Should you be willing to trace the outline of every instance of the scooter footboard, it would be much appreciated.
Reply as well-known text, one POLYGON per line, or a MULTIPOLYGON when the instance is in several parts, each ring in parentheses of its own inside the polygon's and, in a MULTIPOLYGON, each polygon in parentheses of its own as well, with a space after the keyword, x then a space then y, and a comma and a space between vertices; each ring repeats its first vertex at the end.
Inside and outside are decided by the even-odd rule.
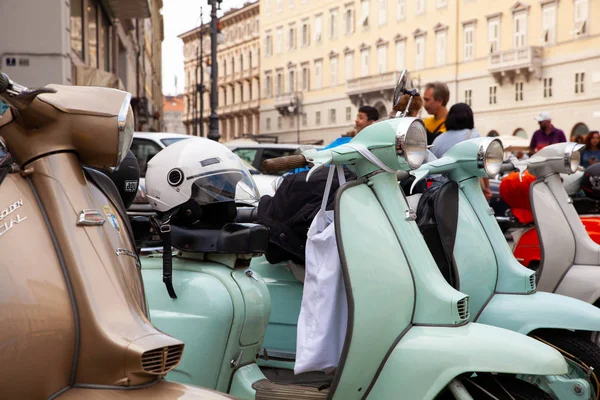
POLYGON ((563 357, 554 349, 524 335, 490 326, 475 323, 472 323, 457 327, 414 326, 403 337, 387 359, 367 398, 373 400, 397 398, 399 392, 407 399, 434 399, 456 376, 470 372, 488 372, 535 375, 559 375, 567 373, 567 365, 563 357))
POLYGON ((600 309, 580 300, 552 293, 538 292, 527 295, 495 294, 476 321, 483 324, 496 326, 524 334, 528 334, 533 331, 540 328, 594 331, 600 331, 600 309))

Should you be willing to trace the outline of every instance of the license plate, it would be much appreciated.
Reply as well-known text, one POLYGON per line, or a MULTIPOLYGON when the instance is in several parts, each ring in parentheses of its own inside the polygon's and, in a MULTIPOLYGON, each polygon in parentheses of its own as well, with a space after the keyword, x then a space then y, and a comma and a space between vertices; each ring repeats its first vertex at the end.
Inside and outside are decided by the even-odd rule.
POLYGON ((125 192, 131 192, 129 193, 135 192, 137 191, 138 183, 137 181, 125 181, 125 192))

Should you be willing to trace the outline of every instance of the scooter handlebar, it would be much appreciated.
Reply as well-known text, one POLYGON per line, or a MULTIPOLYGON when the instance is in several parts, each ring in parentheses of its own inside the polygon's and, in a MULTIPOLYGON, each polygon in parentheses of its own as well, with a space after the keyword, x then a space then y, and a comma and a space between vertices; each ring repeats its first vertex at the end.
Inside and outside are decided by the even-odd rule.
POLYGON ((512 162, 509 161, 505 161, 502 165, 500 171, 501 172, 509 172, 513 171, 517 169, 512 162))
POLYGON ((296 168, 300 168, 306 166, 307 164, 306 158, 302 155, 290 155, 292 156, 287 156, 268 159, 263 162, 263 169, 267 172, 277 172, 284 171, 296 168))
POLYGON ((5 93, 8 89, 10 85, 10 80, 7 74, 3 73, 0 73, 0 94, 1 94, 5 93))

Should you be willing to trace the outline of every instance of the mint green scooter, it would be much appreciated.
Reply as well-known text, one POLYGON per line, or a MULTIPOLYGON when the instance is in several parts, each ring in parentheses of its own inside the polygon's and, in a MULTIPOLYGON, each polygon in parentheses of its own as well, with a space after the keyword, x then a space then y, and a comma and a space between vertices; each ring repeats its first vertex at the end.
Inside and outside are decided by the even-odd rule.
MULTIPOLYGON (((453 287, 470 295, 471 321, 502 327, 534 337, 552 345, 564 354, 571 366, 570 377, 585 379, 591 383, 591 393, 577 393, 584 398, 597 398, 600 387, 596 371, 600 366, 600 349, 589 340, 591 332, 600 331, 600 309, 577 299, 554 294, 536 291, 536 272, 522 266, 515 258, 481 190, 479 178, 495 176, 502 169, 511 170, 516 168, 510 161, 503 164, 503 148, 501 142, 494 138, 478 138, 458 143, 439 159, 425 164, 410 173, 416 177, 413 186, 430 173, 443 174, 450 179, 435 192, 439 198, 426 200, 432 205, 428 213, 423 201, 419 201, 418 219, 426 212, 434 222, 426 227, 426 221, 422 220, 422 231, 432 252, 437 254, 436 260, 442 273, 453 287), (481 160, 486 157, 495 161, 485 165, 481 160)), ((567 163, 578 162, 577 154, 570 154, 567 163)), ((417 194, 408 199, 414 204, 421 195, 417 194)), ((557 163, 554 158, 537 162, 557 163)), ((565 151, 559 151, 561 164, 565 151)), ((564 147, 564 143, 550 146, 564 147)), ((526 164, 518 163, 523 170, 526 164)))
MULTIPOLYGON (((550 399, 548 395, 521 379, 560 384, 569 369, 561 353, 538 341, 504 329, 469 322, 469 297, 453 289, 444 281, 414 222, 396 210, 409 208, 397 184, 396 171, 407 171, 420 165, 424 158, 426 138, 423 123, 410 117, 383 121, 366 129, 349 144, 318 153, 312 149, 279 162, 284 169, 307 165, 318 168, 331 164, 349 166, 360 178, 339 189, 336 199, 335 227, 348 301, 348 326, 342 356, 333 376, 322 374, 306 377, 285 375, 286 368, 268 370, 269 381, 256 362, 269 320, 271 296, 264 279, 249 265, 250 257, 265 250, 260 225, 228 223, 210 232, 202 228, 196 232, 179 230, 180 234, 203 240, 213 235, 212 247, 203 241, 188 240, 193 246, 179 246, 180 254, 172 260, 174 298, 169 296, 163 284, 163 260, 156 256, 142 258, 142 271, 153 325, 186 342, 186 348, 181 365, 168 375, 168 379, 201 384, 246 399, 426 399, 443 398, 470 399, 477 398, 550 399), (364 154, 374 155, 381 161, 375 166, 364 154)), ((150 164, 164 162, 179 144, 174 144, 155 156, 150 164)))

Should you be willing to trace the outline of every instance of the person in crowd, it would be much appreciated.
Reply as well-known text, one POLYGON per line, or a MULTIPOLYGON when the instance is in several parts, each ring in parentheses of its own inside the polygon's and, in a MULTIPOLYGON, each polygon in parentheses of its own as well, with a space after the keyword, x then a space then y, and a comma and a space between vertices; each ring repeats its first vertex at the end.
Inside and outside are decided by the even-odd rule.
POLYGON ((530 155, 534 154, 541 149, 548 145, 557 143, 566 142, 566 137, 563 131, 553 126, 550 112, 542 112, 535 117, 535 118, 539 125, 540 129, 536 130, 533 135, 530 142, 530 155))
MULTIPOLYGON (((474 129, 474 119, 472 109, 468 104, 462 103, 457 103, 452 106, 448 112, 445 123, 446 131, 435 138, 431 150, 436 157, 440 158, 454 145, 465 140, 481 137, 478 131, 474 129)), ((482 189, 487 200, 491 199, 492 195, 489 184, 489 179, 483 177, 481 180, 482 189)))
POLYGON ((585 138, 585 148, 581 152, 581 166, 585 168, 600 161, 600 133, 596 130, 588 132, 585 138))
POLYGON ((423 96, 424 107, 430 117, 424 119, 423 121, 427 130, 427 139, 428 145, 431 145, 437 136, 446 131, 447 128, 445 124, 448 111, 446 107, 449 100, 449 91, 448 87, 444 82, 435 82, 427 83, 423 96))
POLYGON ((572 136, 571 134, 570 142, 574 142, 580 144, 585 144, 585 137, 586 136, 573 134, 572 136))
POLYGON ((355 122, 355 128, 351 130, 328 145, 323 148, 323 150, 333 148, 343 144, 347 143, 355 136, 366 127, 371 125, 379 119, 379 113, 375 107, 364 105, 359 108, 355 122))
MULTIPOLYGON (((414 97, 411 102, 408 112, 406 116, 409 117, 418 117, 419 112, 423 105, 423 100, 421 96, 417 97, 414 97)), ((399 110, 402 114, 407 106, 409 100, 411 96, 407 94, 404 94, 398 103, 393 109, 389 117, 394 117, 399 110)))

